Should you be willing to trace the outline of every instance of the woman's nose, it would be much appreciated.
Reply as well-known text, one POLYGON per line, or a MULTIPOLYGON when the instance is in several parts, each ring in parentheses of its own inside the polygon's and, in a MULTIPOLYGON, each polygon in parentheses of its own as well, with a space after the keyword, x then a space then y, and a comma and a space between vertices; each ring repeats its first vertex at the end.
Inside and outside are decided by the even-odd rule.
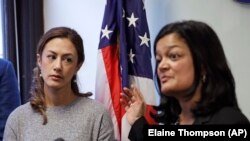
POLYGON ((57 59, 54 63, 54 68, 52 68, 56 71, 61 71, 62 67, 62 64, 61 59, 57 59))
POLYGON ((158 69, 169 69, 170 66, 169 65, 168 61, 165 59, 161 60, 161 61, 158 65, 158 69))

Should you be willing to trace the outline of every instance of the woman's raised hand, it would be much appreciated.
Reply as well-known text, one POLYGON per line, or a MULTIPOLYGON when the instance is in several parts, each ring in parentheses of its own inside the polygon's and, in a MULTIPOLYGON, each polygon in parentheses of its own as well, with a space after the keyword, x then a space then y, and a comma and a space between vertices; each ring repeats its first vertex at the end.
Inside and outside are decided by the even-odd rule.
POLYGON ((133 85, 131 85, 131 88, 124 87, 123 89, 123 93, 121 93, 121 97, 120 99, 121 105, 125 108, 126 112, 127 119, 130 125, 133 125, 135 121, 144 115, 146 107, 144 99, 141 93, 138 89, 138 88, 133 85))

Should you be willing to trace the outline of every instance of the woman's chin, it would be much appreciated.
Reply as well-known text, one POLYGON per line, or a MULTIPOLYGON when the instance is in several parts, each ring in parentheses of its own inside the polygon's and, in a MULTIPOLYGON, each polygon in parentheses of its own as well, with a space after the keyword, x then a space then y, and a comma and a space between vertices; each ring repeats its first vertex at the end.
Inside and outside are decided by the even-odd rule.
POLYGON ((170 89, 161 89, 161 93, 167 96, 173 96, 175 92, 174 90, 170 89))
POLYGON ((59 89, 63 86, 59 83, 53 82, 49 82, 51 83, 47 83, 47 87, 54 89, 59 89))

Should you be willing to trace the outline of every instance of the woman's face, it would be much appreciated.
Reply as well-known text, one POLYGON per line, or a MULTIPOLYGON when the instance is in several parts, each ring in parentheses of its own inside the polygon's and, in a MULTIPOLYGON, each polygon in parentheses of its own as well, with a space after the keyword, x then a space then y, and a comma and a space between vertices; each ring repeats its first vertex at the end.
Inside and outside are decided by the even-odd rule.
POLYGON ((177 97, 180 96, 184 96, 178 94, 186 93, 188 89, 192 86, 194 79, 194 67, 191 53, 184 39, 180 38, 179 34, 173 33, 165 36, 158 41, 156 45, 156 60, 158 64, 157 71, 158 77, 160 81, 161 88, 161 92, 166 95, 171 96, 177 97))
POLYGON ((77 72, 80 66, 77 65, 78 58, 77 57, 77 52, 75 47, 69 39, 65 38, 55 38, 51 40, 46 44, 41 57, 38 53, 37 57, 39 68, 40 66, 42 76, 44 80, 44 83, 45 87, 59 89, 63 87, 70 87, 72 78, 77 72))

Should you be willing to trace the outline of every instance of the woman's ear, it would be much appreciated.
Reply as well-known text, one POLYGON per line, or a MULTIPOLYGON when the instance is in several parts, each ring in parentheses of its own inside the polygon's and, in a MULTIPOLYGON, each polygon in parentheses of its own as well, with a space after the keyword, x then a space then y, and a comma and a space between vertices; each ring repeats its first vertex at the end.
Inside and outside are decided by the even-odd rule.
POLYGON ((39 67, 40 69, 41 67, 41 58, 40 54, 35 55, 37 56, 37 64, 39 67))

